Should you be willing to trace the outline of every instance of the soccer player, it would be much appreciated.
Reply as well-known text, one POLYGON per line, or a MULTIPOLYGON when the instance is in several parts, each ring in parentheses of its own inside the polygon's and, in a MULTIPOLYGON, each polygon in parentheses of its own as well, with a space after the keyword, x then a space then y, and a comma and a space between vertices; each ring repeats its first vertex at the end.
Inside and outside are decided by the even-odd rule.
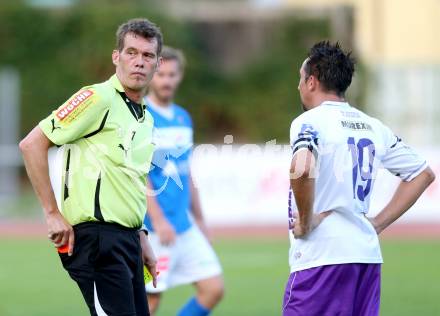
POLYGON ((282 311, 285 316, 299 315, 316 316, 328 315, 351 316, 379 316, 381 267, 382 259, 378 235, 410 208, 434 179, 434 175, 424 159, 410 148, 385 125, 380 121, 351 106, 343 96, 351 83, 354 70, 354 62, 349 52, 345 53, 337 43, 321 42, 312 47, 300 70, 299 90, 304 112, 292 122, 290 133, 293 154, 290 173, 291 184, 289 214, 290 237, 291 245, 289 256, 291 273, 286 286, 282 311), (376 172, 382 167, 401 179, 400 183, 390 201, 374 218, 367 217, 376 172))
POLYGON ((82 88, 32 130, 20 144, 27 172, 44 211, 48 230, 48 236, 58 250, 62 263, 72 279, 77 282, 92 315, 113 315, 142 316, 149 315, 143 275, 143 263, 155 277, 156 260, 146 235, 141 229, 145 213, 146 200, 145 196, 147 176, 153 151, 152 138, 153 120, 142 102, 151 78, 160 65, 161 59, 162 36, 160 30, 147 19, 133 19, 121 25, 117 32, 117 46, 111 56, 117 72, 107 81, 82 88), (54 145, 59 146, 58 150, 48 164, 48 149, 54 145))
POLYGON ((191 117, 185 109, 173 102, 174 97, 184 73, 185 60, 181 51, 165 46, 161 54, 162 61, 161 69, 153 76, 146 101, 148 110, 154 118, 153 140, 156 146, 149 178, 150 189, 147 195, 149 209, 145 221, 146 226, 150 232, 150 238, 153 249, 158 259, 158 267, 159 272, 156 289, 149 284, 146 287, 152 315, 157 310, 162 293, 172 287, 185 284, 194 284, 197 291, 196 296, 190 299, 178 312, 178 316, 207 316, 223 297, 223 284, 221 267, 218 259, 208 240, 208 232, 203 216, 198 191, 191 177, 190 164, 191 151, 193 143, 193 129, 191 117))

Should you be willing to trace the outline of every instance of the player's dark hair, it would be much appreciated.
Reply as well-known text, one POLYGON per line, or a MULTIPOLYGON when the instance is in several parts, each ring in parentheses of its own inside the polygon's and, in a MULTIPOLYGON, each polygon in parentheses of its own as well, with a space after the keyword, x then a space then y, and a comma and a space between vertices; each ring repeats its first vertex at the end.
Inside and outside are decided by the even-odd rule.
POLYGON ((163 43, 163 37, 160 28, 158 27, 147 19, 143 18, 135 18, 128 21, 120 25, 117 30, 116 35, 116 45, 118 50, 122 51, 124 47, 125 36, 129 33, 132 33, 140 36, 146 39, 150 39, 155 38, 157 41, 157 52, 158 56, 161 52, 163 43))
POLYGON ((308 54, 308 60, 305 65, 306 78, 312 75, 317 78, 325 90, 334 92, 339 96, 344 96, 345 92, 350 85, 352 81, 353 74, 355 70, 355 61, 351 54, 353 52, 344 52, 338 42, 332 44, 328 41, 323 41, 314 45, 310 50, 308 54))
POLYGON ((184 55, 182 51, 168 46, 164 46, 160 55, 164 61, 173 60, 177 61, 179 65, 180 70, 183 71, 186 65, 186 60, 184 55))

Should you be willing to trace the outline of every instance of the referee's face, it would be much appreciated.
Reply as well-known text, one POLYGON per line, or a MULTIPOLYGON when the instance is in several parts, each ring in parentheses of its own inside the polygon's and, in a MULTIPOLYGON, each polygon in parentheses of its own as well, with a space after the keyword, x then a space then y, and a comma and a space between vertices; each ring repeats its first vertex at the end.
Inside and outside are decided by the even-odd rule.
POLYGON ((157 68, 159 63, 159 59, 157 53, 157 42, 156 38, 147 39, 133 33, 128 33, 125 37, 124 42, 124 46, 121 51, 117 50, 114 51, 112 56, 113 62, 116 66, 116 73, 120 81, 124 88, 134 91, 144 91, 147 87, 157 68))

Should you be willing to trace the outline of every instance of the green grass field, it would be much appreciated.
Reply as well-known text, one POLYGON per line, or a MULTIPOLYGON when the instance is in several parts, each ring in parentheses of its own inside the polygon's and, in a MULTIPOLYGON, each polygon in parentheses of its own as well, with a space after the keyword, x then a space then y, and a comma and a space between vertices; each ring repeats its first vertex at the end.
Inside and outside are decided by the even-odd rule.
MULTIPOLYGON (((79 316, 88 314, 79 291, 64 271, 53 248, 44 240, 18 240, 0 239, 0 316, 79 316)), ((216 240, 215 247, 221 259, 224 268, 227 292, 224 301, 212 315, 219 316, 251 315, 256 316, 279 315, 284 286, 288 276, 287 256, 288 242, 275 239, 247 239, 231 240, 216 240)), ((383 250, 386 263, 383 269, 383 286, 381 315, 390 316, 433 316, 440 315, 440 241, 384 241, 383 250)), ((164 297, 159 316, 172 316, 192 293, 192 288, 188 286, 169 291, 164 297)))

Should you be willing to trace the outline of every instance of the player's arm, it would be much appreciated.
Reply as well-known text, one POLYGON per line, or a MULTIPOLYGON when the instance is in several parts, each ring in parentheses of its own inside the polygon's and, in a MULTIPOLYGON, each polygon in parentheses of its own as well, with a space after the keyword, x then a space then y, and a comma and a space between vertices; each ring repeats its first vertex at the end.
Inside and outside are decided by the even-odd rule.
POLYGON ((295 219, 293 230, 294 238, 302 238, 321 223, 322 220, 332 212, 330 211, 323 212, 319 214, 314 214, 313 209, 314 203, 315 183, 315 179, 314 175, 315 169, 319 155, 319 150, 318 146, 320 137, 319 133, 314 128, 310 121, 307 122, 301 117, 293 121, 290 130, 290 140, 293 151, 290 169, 290 184, 295 200, 298 211, 292 215, 295 219))
POLYGON ((149 179, 147 182, 147 196, 146 196, 148 208, 148 215, 151 219, 152 224, 154 229, 158 235, 161 243, 165 245, 169 245, 175 242, 176 236, 175 230, 170 222, 166 218, 156 198, 154 193, 154 189, 151 184, 149 179))
POLYGON ((20 143, 20 148, 23 154, 26 169, 31 182, 44 210, 49 233, 49 237, 57 247, 68 245, 68 253, 71 255, 73 251, 74 237, 73 229, 69 223, 65 220, 57 206, 56 201, 50 181, 49 175, 48 158, 48 148, 54 144, 61 145, 73 142, 98 129, 107 116, 108 112, 108 102, 104 102, 97 92, 91 87, 87 89, 82 89, 76 93, 62 105, 39 123, 20 143))
POLYGON ((47 224, 49 237, 58 248, 68 243, 68 253, 70 256, 73 252, 74 242, 74 235, 72 227, 64 218, 59 211, 50 181, 48 163, 48 150, 52 145, 51 141, 47 138, 39 126, 37 126, 20 142, 19 146, 22 153, 26 170, 30 180, 43 209, 47 224))
POLYGON ((406 212, 417 200, 426 189, 434 180, 435 176, 431 168, 427 167, 423 171, 410 181, 401 181, 394 194, 391 200, 378 215, 370 219, 378 234, 380 233, 394 222, 406 212))
POLYGON ((204 217, 201 205, 200 197, 198 189, 195 185, 191 172, 190 171, 189 179, 191 199, 191 211, 194 219, 196 223, 204 235, 209 239, 209 233, 204 217))
POLYGON ((311 151, 310 151, 305 148, 296 152, 291 161, 290 174, 290 183, 298 210, 298 216, 297 216, 293 231, 295 237, 299 238, 304 236, 310 232, 311 228, 313 213, 314 194, 315 186, 315 180, 313 176, 313 172, 315 165, 315 159, 311 151))
POLYGON ((402 179, 391 200, 378 215, 370 220, 378 233, 381 232, 395 221, 407 211, 417 200, 420 196, 435 178, 434 174, 427 164, 424 158, 422 157, 408 146, 387 127, 382 125, 383 136, 386 149, 385 155, 382 158, 383 167, 396 176, 402 179))

